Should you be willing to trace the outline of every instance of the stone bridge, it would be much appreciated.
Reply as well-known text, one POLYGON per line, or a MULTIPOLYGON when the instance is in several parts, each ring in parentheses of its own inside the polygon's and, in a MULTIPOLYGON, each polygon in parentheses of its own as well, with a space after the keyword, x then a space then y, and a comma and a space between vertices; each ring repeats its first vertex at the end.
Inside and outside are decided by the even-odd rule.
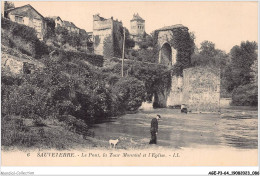
POLYGON ((171 42, 173 39, 173 31, 179 29, 184 30, 182 31, 188 32, 188 28, 180 24, 176 25, 164 27, 156 30, 155 31, 158 35, 157 42, 159 46, 159 63, 170 66, 175 64, 176 62, 176 58, 177 52, 171 44, 171 42))
MULTIPOLYGON (((210 68, 192 67, 194 68, 183 69, 183 76, 176 76, 172 75, 172 84, 171 89, 169 94, 166 93, 166 90, 161 92, 156 92, 154 96, 154 102, 161 107, 172 107, 177 105, 186 104, 190 110, 198 112, 214 112, 219 111, 220 103, 220 70, 216 68, 210 68)), ((173 66, 176 62, 177 54, 177 50, 171 45, 173 38, 173 30, 180 29, 188 33, 188 28, 184 26, 179 24, 179 25, 168 26, 160 29, 156 30, 158 38, 157 42, 159 46, 159 54, 158 63, 164 65, 173 66)))

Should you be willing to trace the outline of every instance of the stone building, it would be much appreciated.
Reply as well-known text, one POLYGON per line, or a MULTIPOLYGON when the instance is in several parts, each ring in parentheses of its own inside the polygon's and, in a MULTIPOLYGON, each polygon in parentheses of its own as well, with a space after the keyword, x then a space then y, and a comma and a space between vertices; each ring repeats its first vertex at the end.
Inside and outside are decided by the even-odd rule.
POLYGON ((64 26, 63 25, 63 20, 58 16, 51 16, 53 17, 49 17, 54 20, 55 24, 55 28, 60 27, 64 26))
POLYGON ((122 53, 123 41, 123 26, 121 21, 115 20, 114 21, 113 17, 106 19, 102 17, 99 16, 99 14, 95 14, 97 15, 93 15, 93 33, 94 53, 99 55, 103 55, 105 58, 114 57, 121 57, 122 53))
POLYGON ((78 28, 73 22, 63 20, 58 16, 51 16, 53 17, 49 17, 54 20, 55 24, 55 28, 59 27, 63 27, 67 29, 69 33, 70 32, 73 32, 79 34, 82 29, 78 28))
POLYGON ((135 42, 137 42, 141 41, 142 38, 145 33, 145 20, 139 16, 138 12, 137 14, 134 14, 132 20, 130 20, 130 34, 132 38, 135 42))
MULTIPOLYGON (((159 103, 161 107, 173 106, 179 105, 186 104, 189 110, 193 112, 215 112, 219 111, 220 105, 220 69, 216 68, 204 67, 193 67, 191 68, 187 68, 183 70, 183 76, 178 76, 172 75, 172 80, 171 89, 168 94, 165 92, 157 92, 154 100, 159 103)), ((188 28, 180 24, 175 24, 177 25, 168 26, 155 30, 155 34, 157 34, 158 54, 158 63, 171 67, 176 64, 178 50, 174 47, 172 42, 171 42, 174 38, 174 31, 181 30, 184 34, 188 32, 188 28)))
POLYGON ((79 34, 79 32, 80 28, 79 28, 72 22, 67 21, 63 21, 63 27, 65 27, 69 32, 73 32, 79 34))
POLYGON ((7 10, 5 13, 5 17, 9 18, 10 20, 33 28, 36 30, 38 38, 42 40, 46 32, 47 24, 46 26, 45 18, 29 4, 24 6, 23 6, 7 10))

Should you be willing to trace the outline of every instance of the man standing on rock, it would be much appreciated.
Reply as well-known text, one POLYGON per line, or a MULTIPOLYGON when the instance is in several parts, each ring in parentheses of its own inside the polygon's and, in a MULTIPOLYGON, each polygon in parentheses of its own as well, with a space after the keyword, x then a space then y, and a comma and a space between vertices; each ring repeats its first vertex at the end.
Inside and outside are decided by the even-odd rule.
POLYGON ((151 122, 151 130, 150 128, 151 135, 151 139, 149 143, 150 144, 157 144, 157 140, 158 126, 158 120, 162 118, 161 117, 160 115, 157 115, 155 119, 154 117, 151 122))

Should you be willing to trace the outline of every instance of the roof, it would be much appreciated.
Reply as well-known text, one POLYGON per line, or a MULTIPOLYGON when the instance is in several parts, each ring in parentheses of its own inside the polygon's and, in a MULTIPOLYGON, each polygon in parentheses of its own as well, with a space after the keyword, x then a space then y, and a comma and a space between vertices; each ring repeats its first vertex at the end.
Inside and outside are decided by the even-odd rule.
POLYGON ((35 9, 29 4, 22 6, 19 7, 6 10, 7 13, 12 12, 10 11, 16 10, 21 8, 28 7, 32 8, 36 13, 44 19, 44 17, 35 9))
POLYGON ((73 22, 66 21, 63 21, 63 23, 65 27, 68 27, 79 28, 76 26, 75 25, 73 22))
POLYGON ((177 24, 175 25, 167 26, 154 30, 157 31, 162 31, 175 29, 180 28, 184 28, 188 29, 188 27, 184 26, 181 24, 177 24))
POLYGON ((79 29, 79 33, 83 34, 87 34, 86 30, 82 29, 79 29))
POLYGON ((63 20, 58 16, 50 16, 49 18, 53 19, 54 20, 58 19, 59 18, 62 22, 63 20))
POLYGON ((146 21, 144 19, 140 17, 138 13, 136 14, 134 14, 132 20, 130 21, 146 21))

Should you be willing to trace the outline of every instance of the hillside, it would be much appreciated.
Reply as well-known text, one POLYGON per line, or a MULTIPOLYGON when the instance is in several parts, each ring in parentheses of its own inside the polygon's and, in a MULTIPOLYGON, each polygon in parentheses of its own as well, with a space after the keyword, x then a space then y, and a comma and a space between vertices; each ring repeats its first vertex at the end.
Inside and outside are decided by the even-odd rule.
POLYGON ((84 146, 93 146, 94 139, 91 131, 89 130, 90 126, 96 123, 108 120, 112 117, 125 113, 130 110, 134 111, 140 107, 144 98, 145 93, 143 82, 133 77, 120 78, 118 74, 106 71, 102 68, 103 64, 103 57, 101 56, 78 51, 71 51, 56 47, 46 45, 45 41, 39 41, 31 28, 3 19, 1 32, 2 40, 1 46, 2 50, 2 59, 1 63, 2 73, 2 84, 1 88, 2 96, 2 116, 1 120, 2 126, 2 144, 4 149, 8 150, 14 148, 50 148, 61 149, 78 148, 84 146), (27 35, 29 31, 31 34, 27 35))

